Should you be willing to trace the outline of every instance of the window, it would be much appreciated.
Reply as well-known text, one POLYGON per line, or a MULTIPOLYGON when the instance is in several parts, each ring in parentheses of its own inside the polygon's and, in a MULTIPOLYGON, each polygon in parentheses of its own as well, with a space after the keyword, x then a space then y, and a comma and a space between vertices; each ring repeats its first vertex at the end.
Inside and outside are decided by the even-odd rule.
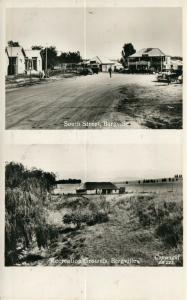
POLYGON ((37 71, 37 58, 35 57, 32 58, 33 64, 33 70, 37 71))

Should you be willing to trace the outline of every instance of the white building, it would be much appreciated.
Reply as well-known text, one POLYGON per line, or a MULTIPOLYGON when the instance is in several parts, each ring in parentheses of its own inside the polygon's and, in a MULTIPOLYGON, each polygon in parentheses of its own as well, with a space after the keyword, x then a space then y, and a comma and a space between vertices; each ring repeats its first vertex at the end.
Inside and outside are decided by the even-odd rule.
POLYGON ((27 73, 36 74, 40 73, 42 70, 42 60, 40 52, 40 50, 25 50, 26 57, 25 58, 25 69, 27 73))
POLYGON ((177 70, 181 70, 182 72, 183 67, 183 63, 182 58, 172 57, 171 56, 170 65, 171 63, 171 68, 176 71, 177 70))
POLYGON ((100 68, 100 71, 104 72, 108 72, 109 68, 111 67, 112 70, 114 70, 115 62, 105 57, 102 57, 97 56, 93 57, 90 61, 90 64, 98 64, 100 68))
POLYGON ((119 188, 112 183, 110 182, 85 182, 80 188, 76 190, 77 194, 106 194, 119 194, 119 188))
POLYGON ((8 63, 6 73, 7 75, 11 75, 24 74, 25 72, 25 52, 23 48, 21 46, 17 47, 12 47, 8 46, 6 49, 6 51, 8 59, 8 63))

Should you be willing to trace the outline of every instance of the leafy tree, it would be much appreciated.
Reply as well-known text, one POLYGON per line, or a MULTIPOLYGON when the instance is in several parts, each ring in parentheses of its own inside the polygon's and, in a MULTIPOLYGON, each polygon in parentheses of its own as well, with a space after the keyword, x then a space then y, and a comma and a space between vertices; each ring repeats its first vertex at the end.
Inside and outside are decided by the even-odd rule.
POLYGON ((122 51, 122 56, 121 61, 123 65, 124 66, 125 66, 127 62, 127 58, 131 55, 135 53, 136 53, 136 49, 135 51, 133 44, 132 46, 132 43, 126 43, 128 44, 124 44, 122 51))
POLYGON ((40 45, 34 45, 30 48, 33 50, 42 50, 43 47, 40 45))
POLYGON ((8 163, 7 162, 5 169, 5 186, 8 187, 13 188, 18 187, 21 183, 26 177, 26 171, 23 165, 18 163, 12 162, 8 163))
POLYGON ((57 56, 57 52, 56 47, 52 46, 46 48, 44 48, 41 50, 42 62, 42 66, 44 70, 46 67, 45 62, 46 64, 46 51, 47 53, 47 68, 49 69, 53 69, 56 64, 58 60, 57 56))
POLYGON ((82 58, 79 51, 75 52, 62 52, 60 56, 59 57, 59 62, 62 63, 78 63, 82 61, 82 58))
MULTIPOLYGON (((32 184, 34 180, 40 184, 43 188, 49 192, 56 181, 56 176, 54 173, 50 172, 45 172, 39 169, 33 168, 31 170, 27 170, 22 164, 13 162, 9 162, 11 163, 6 163, 5 174, 5 186, 11 188, 20 187, 20 185, 23 189, 25 184, 27 190, 30 189, 28 185, 29 184, 31 184, 31 188, 33 188, 32 184)), ((37 186, 36 183, 35 186, 37 186)))
POLYGON ((19 42, 15 41, 17 42, 15 42, 11 40, 12 41, 8 41, 8 46, 11 47, 20 47, 19 42))
POLYGON ((68 178, 70 179, 65 179, 56 181, 57 184, 76 184, 81 183, 81 179, 74 179, 68 178))
POLYGON ((48 227, 46 217, 46 208, 48 203, 49 197, 48 193, 51 189, 56 179, 54 173, 44 172, 35 168, 28 170, 21 164, 12 162, 6 164, 5 173, 5 185, 6 187, 5 202, 5 261, 6 265, 14 265, 19 259, 20 247, 23 249, 29 247, 35 236, 39 249, 42 245, 44 248, 47 244, 48 237, 48 227))

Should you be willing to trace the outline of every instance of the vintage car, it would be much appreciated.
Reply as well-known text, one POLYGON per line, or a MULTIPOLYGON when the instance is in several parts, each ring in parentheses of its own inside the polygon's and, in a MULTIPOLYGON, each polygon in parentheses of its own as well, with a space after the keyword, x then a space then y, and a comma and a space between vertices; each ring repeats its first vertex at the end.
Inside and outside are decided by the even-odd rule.
POLYGON ((165 82, 169 83, 173 82, 177 82, 178 78, 178 74, 176 72, 172 72, 169 70, 170 71, 166 70, 164 70, 158 74, 157 77, 157 81, 160 82, 165 82))
POLYGON ((93 75, 93 72, 91 68, 85 67, 87 68, 83 68, 79 69, 79 74, 82 75, 93 75))
POLYGON ((91 64, 90 67, 94 74, 98 74, 99 72, 99 65, 97 64, 91 64))

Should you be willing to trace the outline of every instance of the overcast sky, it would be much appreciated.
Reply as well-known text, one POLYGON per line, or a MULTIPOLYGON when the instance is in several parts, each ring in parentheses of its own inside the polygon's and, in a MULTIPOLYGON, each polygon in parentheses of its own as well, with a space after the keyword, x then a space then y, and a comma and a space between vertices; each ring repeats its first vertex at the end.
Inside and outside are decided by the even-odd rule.
POLYGON ((59 51, 80 51, 83 57, 91 58, 96 55, 111 58, 120 58, 122 47, 125 43, 132 42, 136 50, 148 47, 157 47, 167 54, 172 55, 182 55, 182 13, 181 8, 174 7, 158 8, 139 8, 86 8, 85 10, 82 8, 11 8, 7 9, 6 31, 6 41, 11 40, 18 41, 23 47, 28 48, 35 44, 44 45, 55 45, 59 51))
POLYGON ((58 178, 79 178, 83 181, 105 181, 109 180, 114 181, 130 179, 147 178, 152 178, 168 176, 172 176, 177 173, 182 173, 182 159, 181 146, 178 144, 155 144, 151 145, 147 144, 128 144, 124 145, 42 145, 12 145, 8 147, 5 152, 5 160, 20 162, 29 168, 34 167, 41 168, 42 170, 54 172, 58 175, 58 178))

